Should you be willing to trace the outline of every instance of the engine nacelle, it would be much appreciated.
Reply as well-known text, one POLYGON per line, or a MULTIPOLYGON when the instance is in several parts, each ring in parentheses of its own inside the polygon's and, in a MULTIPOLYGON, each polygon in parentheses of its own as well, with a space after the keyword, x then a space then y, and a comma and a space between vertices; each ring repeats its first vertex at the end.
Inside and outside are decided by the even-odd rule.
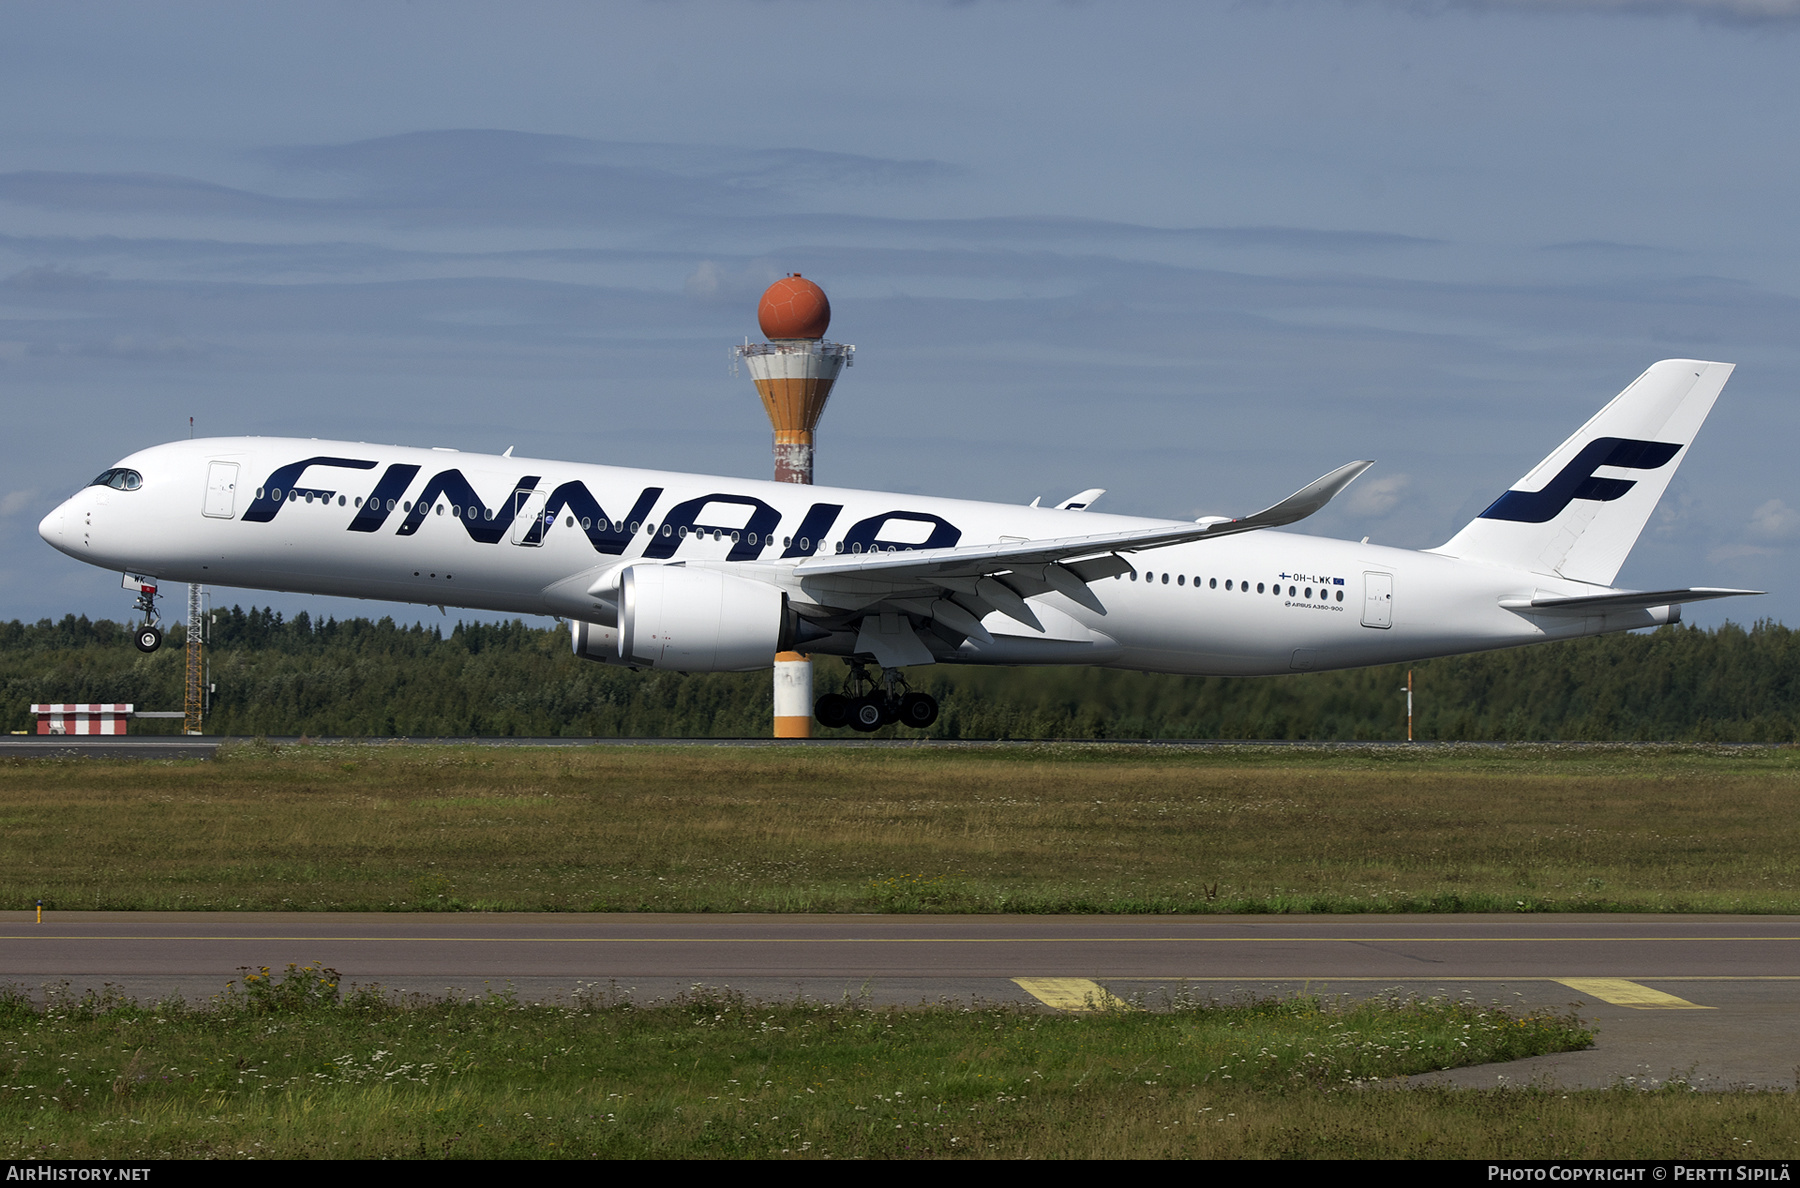
POLYGON ((569 621, 573 652, 579 658, 617 665, 625 663, 620 658, 618 643, 619 634, 616 628, 608 625, 573 619, 569 621))
POLYGON ((619 603, 618 662, 636 666, 697 672, 754 670, 772 667, 775 655, 793 635, 785 594, 773 586, 707 568, 635 564, 623 570, 619 603))

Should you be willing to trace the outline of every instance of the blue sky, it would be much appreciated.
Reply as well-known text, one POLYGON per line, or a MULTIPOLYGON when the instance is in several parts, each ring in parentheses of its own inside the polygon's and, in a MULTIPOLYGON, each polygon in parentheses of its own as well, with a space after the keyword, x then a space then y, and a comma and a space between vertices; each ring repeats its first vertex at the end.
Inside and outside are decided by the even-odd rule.
MULTIPOLYGON (((40 515, 122 454, 188 431, 392 441, 762 477, 769 471, 768 427, 748 381, 727 371, 727 346, 755 333, 755 295, 790 269, 820 280, 834 301, 833 336, 860 349, 820 429, 820 482, 1023 502, 1106 486, 1104 510, 1174 516, 1252 511, 1353 457, 1380 461, 1313 529, 1414 548, 1440 544, 1656 358, 1694 355, 1740 366, 1619 581, 1766 587, 1766 599, 1689 607, 1689 621, 1800 619, 1800 496, 1792 491, 1800 374, 1800 4, 1783 0, 1401 3, 1294 0, 1224 4, 831 3, 140 5, 11 5, 0 49, 0 408, 0 618, 125 613, 116 579, 58 555, 34 535, 40 515)), ((418 609, 223 590, 219 599, 335 613, 419 615, 418 609)))

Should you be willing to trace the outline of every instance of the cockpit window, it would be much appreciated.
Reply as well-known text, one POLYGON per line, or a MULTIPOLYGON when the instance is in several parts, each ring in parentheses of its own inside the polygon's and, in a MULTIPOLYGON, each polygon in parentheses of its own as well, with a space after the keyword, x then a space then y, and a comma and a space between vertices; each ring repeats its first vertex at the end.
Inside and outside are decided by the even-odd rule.
POLYGON ((140 488, 142 484, 142 475, 133 469, 115 468, 101 473, 90 485, 105 486, 120 490, 131 491, 140 488))

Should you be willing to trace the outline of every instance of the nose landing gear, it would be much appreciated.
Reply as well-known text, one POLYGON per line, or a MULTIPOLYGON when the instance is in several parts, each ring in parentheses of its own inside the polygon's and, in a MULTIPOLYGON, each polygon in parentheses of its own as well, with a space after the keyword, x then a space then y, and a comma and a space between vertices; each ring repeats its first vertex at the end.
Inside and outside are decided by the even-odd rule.
POLYGON ((938 703, 931 696, 909 690, 899 669, 882 669, 879 685, 868 673, 863 662, 850 661, 851 672, 845 695, 827 693, 815 702, 815 716, 822 726, 835 728, 846 726, 864 733, 870 733, 886 725, 898 723, 915 729, 926 729, 936 721, 939 713, 938 703))
POLYGON ((133 609, 143 614, 143 622, 134 630, 134 643, 141 652, 152 653, 158 650, 163 642, 164 634, 160 626, 160 616, 156 608, 157 587, 153 581, 127 574, 123 583, 125 589, 137 591, 138 596, 133 609))

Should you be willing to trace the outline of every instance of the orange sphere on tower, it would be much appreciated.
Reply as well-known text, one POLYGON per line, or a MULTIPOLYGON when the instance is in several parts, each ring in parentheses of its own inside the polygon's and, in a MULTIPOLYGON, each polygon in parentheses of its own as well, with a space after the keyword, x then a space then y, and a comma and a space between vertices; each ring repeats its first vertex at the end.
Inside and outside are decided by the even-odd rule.
POLYGON ((830 322, 830 307, 825 292, 816 284, 794 273, 770 285, 761 298, 758 309, 759 326, 769 340, 822 339, 830 322))

